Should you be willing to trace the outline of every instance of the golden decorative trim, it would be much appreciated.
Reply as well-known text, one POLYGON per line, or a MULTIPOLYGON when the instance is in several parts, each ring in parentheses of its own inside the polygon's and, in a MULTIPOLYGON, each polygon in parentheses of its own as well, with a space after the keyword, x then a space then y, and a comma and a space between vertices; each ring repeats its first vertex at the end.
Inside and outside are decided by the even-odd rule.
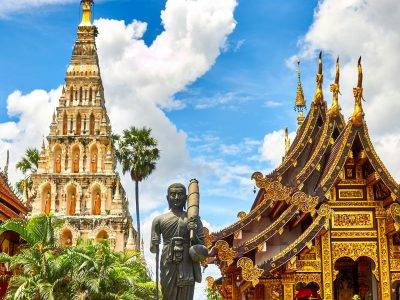
POLYGON ((241 211, 237 214, 237 218, 240 220, 242 220, 246 217, 247 213, 243 211, 241 211))
POLYGON ((237 253, 236 251, 230 248, 227 242, 223 240, 220 240, 215 243, 215 246, 218 250, 217 256, 220 261, 228 263, 227 264, 227 266, 231 265, 233 263, 235 256, 236 258, 237 253))
POLYGON ((333 239, 346 238, 350 239, 365 238, 377 238, 377 236, 378 236, 376 231, 356 231, 352 230, 354 231, 332 231, 331 234, 331 238, 333 239))
POLYGON ((358 211, 350 212, 346 211, 346 212, 342 211, 338 212, 339 211, 334 211, 332 215, 332 228, 361 228, 368 229, 373 228, 373 211, 358 211))
POLYGON ((339 199, 364 199, 364 194, 363 189, 338 189, 339 197, 339 199))
POLYGON ((341 156, 341 154, 346 146, 347 141, 351 132, 352 132, 352 123, 348 123, 344 132, 342 142, 338 150, 339 151, 335 153, 336 155, 333 162, 328 170, 328 171, 324 177, 321 181, 320 186, 325 186, 326 182, 331 178, 332 174, 337 166, 338 163, 341 156))
POLYGON ((376 266, 378 266, 378 247, 376 242, 368 241, 363 242, 359 241, 355 242, 345 241, 335 242, 335 240, 332 244, 332 262, 335 263, 339 258, 344 257, 348 257, 356 261, 359 257, 364 256, 371 258, 374 261, 376 266))
POLYGON ((385 218, 378 218, 378 232, 379 258, 380 280, 382 300, 391 300, 391 292, 389 272, 389 265, 388 250, 386 234, 386 222, 385 218))
POLYGON ((396 231, 399 231, 400 229, 400 204, 396 203, 392 203, 387 211, 387 215, 394 221, 394 226, 396 231))
POLYGON ((321 236, 322 256, 322 267, 323 285, 322 289, 323 291, 323 295, 325 300, 331 300, 332 298, 332 288, 333 286, 332 271, 331 248, 330 231, 327 231, 326 233, 321 236))
POLYGON ((212 247, 212 245, 213 237, 210 235, 209 230, 209 229, 205 227, 203 227, 203 231, 204 237, 205 246, 209 249, 213 248, 212 247))
POLYGON ((299 191, 292 195, 290 202, 298 207, 300 211, 313 214, 318 203, 319 197, 317 196, 313 197, 309 196, 303 192, 299 191))
MULTIPOLYGON (((303 241, 306 236, 310 234, 311 231, 313 231, 315 226, 320 222, 322 218, 326 218, 329 219, 331 211, 330 210, 329 206, 326 204, 322 204, 318 211, 318 215, 310 226, 293 242, 276 255, 272 258, 272 261, 276 261, 281 258, 285 256, 288 252, 293 252, 293 254, 297 254, 298 250, 296 247, 299 242, 303 241)), ((271 266, 273 265, 272 263, 271 266)))
POLYGON ((400 271, 400 259, 390 259, 390 271, 400 271))
POLYGON ((214 287, 214 283, 215 281, 213 277, 209 276, 207 278, 206 276, 206 280, 205 278, 207 285, 208 289, 213 289, 214 287))
POLYGON ((239 259, 237 263, 237 267, 240 267, 242 270, 242 276, 243 280, 253 283, 252 284, 254 288, 259 282, 259 279, 263 273, 264 271, 256 266, 255 267, 253 262, 250 258, 246 257, 243 257, 239 259))
POLYGON ((364 179, 343 179, 338 183, 338 187, 345 186, 355 186, 359 185, 363 186, 366 185, 366 180, 364 179))

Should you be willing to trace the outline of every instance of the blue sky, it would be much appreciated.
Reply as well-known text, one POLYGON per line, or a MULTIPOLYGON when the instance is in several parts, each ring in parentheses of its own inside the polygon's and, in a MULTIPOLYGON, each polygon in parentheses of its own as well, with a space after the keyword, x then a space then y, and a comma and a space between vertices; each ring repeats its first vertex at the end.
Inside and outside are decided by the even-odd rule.
MULTIPOLYGON (((297 46, 299 38, 304 35, 311 23, 316 1, 298 1, 289 2, 275 1, 240 1, 234 14, 237 25, 210 71, 176 94, 174 98, 185 104, 184 109, 164 110, 167 116, 177 128, 187 133, 188 137, 187 143, 191 157, 211 158, 225 161, 232 165, 248 166, 248 174, 241 174, 250 177, 252 171, 271 167, 267 161, 260 161, 257 157, 249 158, 258 154, 259 147, 258 143, 242 157, 240 151, 235 151, 236 147, 246 139, 261 142, 266 133, 288 126, 292 129, 296 127, 293 106, 296 84, 296 76, 293 70, 287 67, 286 60, 298 51, 297 46), (221 145, 226 145, 232 151, 220 152, 221 145)), ((49 5, 8 14, 6 18, 0 19, 0 42, 2 49, 0 64, 3 70, 10 70, 0 74, 0 122, 18 119, 7 115, 7 96, 17 89, 24 94, 36 89, 50 90, 60 85, 63 81, 66 67, 69 61, 76 32, 76 25, 80 17, 79 7, 77 3, 70 4, 49 5)), ((106 18, 124 20, 128 23, 135 19, 146 22, 148 26, 143 38, 148 45, 152 43, 156 36, 163 31, 159 12, 165 7, 164 1, 134 0, 126 1, 99 1, 95 7, 95 18, 106 18)), ((249 185, 246 199, 234 199, 228 194, 216 198, 213 193, 208 194, 206 182, 214 180, 212 176, 205 178, 204 195, 210 197, 204 200, 204 205, 209 213, 204 217, 216 227, 233 221, 237 211, 248 209, 252 201, 252 189, 249 185), (211 209, 217 203, 230 204, 231 209, 227 215, 220 209, 211 209)), ((313 89, 314 63, 310 62, 304 64, 303 76, 307 94, 311 94, 313 89)))
MULTIPOLYGON (((98 0, 95 7, 95 18, 105 18, 96 22, 100 32, 97 40, 108 111, 114 130, 118 132, 131 125, 151 127, 159 142, 162 156, 155 173, 141 185, 142 228, 147 236, 152 217, 166 209, 165 192, 167 185, 175 181, 187 182, 192 176, 200 179, 202 219, 215 230, 233 222, 238 211, 248 211, 254 199, 250 177, 254 171, 269 172, 281 159, 283 148, 283 129, 288 125, 292 139, 296 128, 296 115, 293 109, 296 86, 296 75, 293 68, 293 56, 302 57, 302 80, 308 104, 312 97, 315 86, 316 54, 321 49, 324 54, 324 79, 325 99, 330 103, 329 85, 332 72, 332 62, 339 54, 341 58, 341 93, 340 102, 346 119, 351 112, 353 104, 352 88, 356 79, 356 59, 363 55, 365 115, 373 141, 378 153, 395 178, 400 178, 400 160, 398 156, 400 140, 398 71, 400 67, 399 0, 393 0, 263 0, 239 0, 235 7, 236 0, 98 0)), ((5 149, 11 149, 11 162, 15 163, 27 146, 39 146, 43 135, 47 133, 53 109, 57 103, 80 17, 78 0, 37 0, 35 7, 30 0, 2 0, 0 8, 0 163, 5 160, 5 149)), ((129 197, 133 201, 133 185, 125 175, 122 182, 129 197)), ((10 170, 13 181, 21 175, 10 170)))

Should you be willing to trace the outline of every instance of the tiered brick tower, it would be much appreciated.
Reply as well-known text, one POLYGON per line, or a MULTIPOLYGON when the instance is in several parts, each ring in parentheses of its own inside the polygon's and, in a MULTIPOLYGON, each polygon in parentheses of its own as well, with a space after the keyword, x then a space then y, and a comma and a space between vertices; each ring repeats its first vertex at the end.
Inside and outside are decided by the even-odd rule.
POLYGON ((97 33, 97 28, 91 23, 91 11, 94 0, 82 0, 82 6, 83 10, 82 21, 78 28, 77 39, 74 46, 71 62, 67 70, 65 82, 56 112, 54 113, 49 136, 47 137, 48 145, 43 144, 37 173, 32 176, 34 194, 31 200, 32 215, 43 213, 52 213, 66 221, 64 227, 59 233, 60 243, 67 244, 75 244, 78 238, 87 239, 108 239, 118 252, 135 246, 131 217, 128 208, 128 202, 118 176, 115 171, 116 162, 112 142, 112 135, 110 123, 105 106, 104 91, 100 71, 95 40, 97 33))

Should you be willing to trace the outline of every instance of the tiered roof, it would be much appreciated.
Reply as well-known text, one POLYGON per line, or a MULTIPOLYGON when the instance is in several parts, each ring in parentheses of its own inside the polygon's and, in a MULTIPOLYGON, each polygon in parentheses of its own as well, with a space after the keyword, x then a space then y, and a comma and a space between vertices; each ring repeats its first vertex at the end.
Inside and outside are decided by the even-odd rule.
MULTIPOLYGON (((331 84, 332 104, 329 110, 322 92, 323 75, 322 70, 322 59, 320 54, 316 78, 317 88, 308 113, 303 122, 299 122, 299 126, 295 139, 287 151, 282 163, 270 174, 266 176, 256 172, 252 177, 260 189, 248 214, 241 213, 238 221, 218 232, 211 234, 213 244, 219 241, 216 246, 224 244, 224 252, 217 256, 220 262, 233 262, 242 257, 247 257, 264 270, 263 277, 270 276, 286 263, 292 259, 306 247, 310 247, 313 240, 327 229, 330 210, 324 203, 329 201, 331 197, 330 191, 334 184, 340 179, 345 163, 350 158, 368 163, 366 170, 368 177, 382 182, 386 189, 382 196, 382 204, 385 208, 400 199, 399 186, 387 170, 373 148, 365 121, 362 106, 362 75, 361 58, 358 63, 358 83, 354 89, 355 105, 352 116, 346 123, 340 111, 339 98, 339 60, 337 60, 335 81, 331 84), (279 249, 268 242, 278 241, 279 249), (228 254, 229 260, 225 259, 228 254), (353 157, 354 152, 357 156, 353 157)), ((299 91, 295 103, 299 102, 299 91)), ((302 91, 301 83, 297 89, 302 91)))
POLYGON ((3 171, 0 170, 0 221, 3 221, 7 219, 14 218, 19 218, 22 214, 26 214, 28 210, 24 204, 21 201, 11 186, 8 180, 8 176, 7 171, 8 167, 8 163, 3 171))

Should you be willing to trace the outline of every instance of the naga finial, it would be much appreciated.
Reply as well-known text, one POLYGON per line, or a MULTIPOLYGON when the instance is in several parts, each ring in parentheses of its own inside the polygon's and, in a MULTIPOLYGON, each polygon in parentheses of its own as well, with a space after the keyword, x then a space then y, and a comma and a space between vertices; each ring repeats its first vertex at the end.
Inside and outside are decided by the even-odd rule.
POLYGON ((94 0, 81 0, 82 10, 82 18, 81 22, 79 26, 92 26, 91 20, 92 16, 92 5, 94 4, 94 0))
POLYGON ((284 138, 285 146, 285 156, 288 152, 290 147, 290 141, 289 136, 288 129, 286 126, 285 131, 285 140, 284 138))
POLYGON ((322 54, 322 50, 319 54, 318 65, 318 71, 316 77, 316 81, 317 85, 314 97, 314 104, 320 105, 323 101, 323 94, 322 90, 323 76, 322 54))
POLYGON ((363 75, 361 61, 361 55, 358 61, 358 77, 357 86, 353 88, 353 93, 355 98, 355 102, 354 109, 351 119, 354 125, 359 126, 362 124, 364 114, 362 106, 363 94, 363 89, 362 85, 363 75))
POLYGON ((330 90, 332 93, 333 97, 332 101, 332 105, 329 111, 329 114, 333 117, 337 115, 341 109, 339 103, 339 97, 338 99, 340 92, 339 82, 340 76, 339 61, 339 57, 337 57, 336 64, 336 68, 335 79, 334 83, 330 85, 330 90))

